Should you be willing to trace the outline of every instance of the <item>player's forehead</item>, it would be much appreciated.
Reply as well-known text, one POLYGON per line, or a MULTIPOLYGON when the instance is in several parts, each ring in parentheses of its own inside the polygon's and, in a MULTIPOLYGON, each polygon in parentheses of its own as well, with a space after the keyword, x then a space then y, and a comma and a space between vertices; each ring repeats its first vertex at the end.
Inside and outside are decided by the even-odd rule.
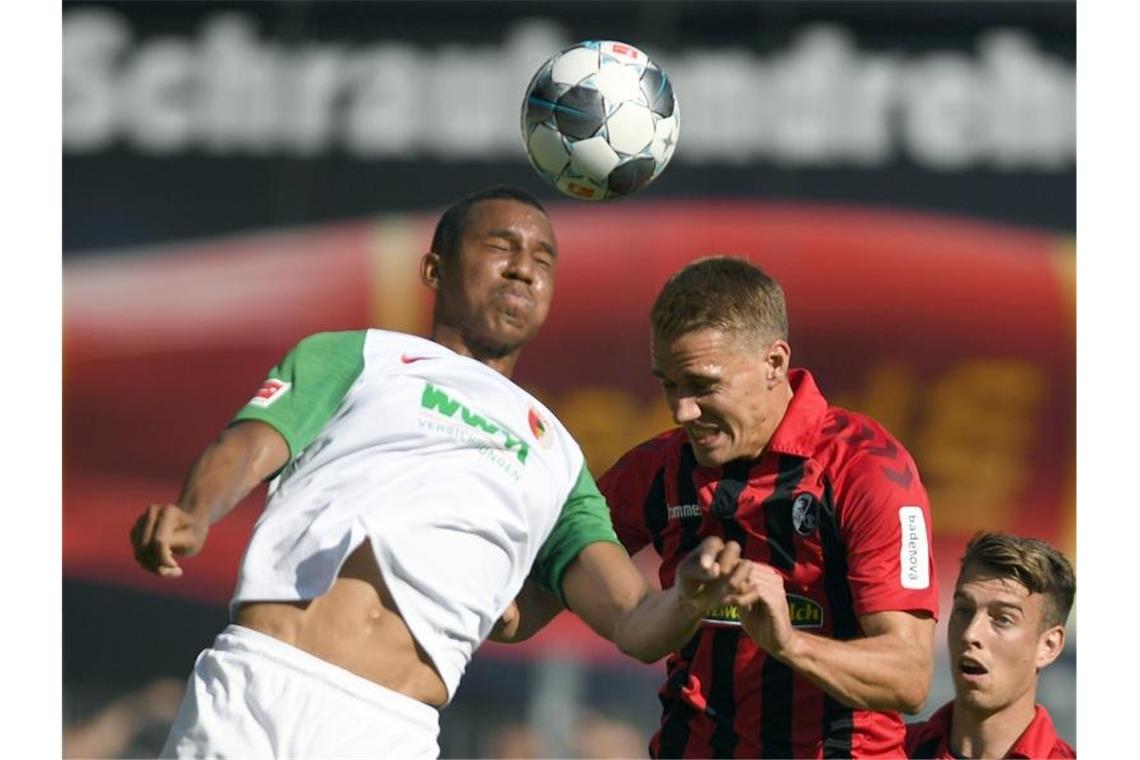
POLYGON ((954 594, 955 600, 981 604, 1006 603, 1024 607, 1042 596, 1032 593, 1027 587, 1015 578, 995 572, 985 567, 968 566, 962 570, 955 587, 954 594))
POLYGON ((479 239, 496 234, 508 237, 532 238, 538 242, 542 242, 556 252, 556 242, 552 226, 546 214, 536 207, 518 200, 494 198, 480 201, 472 205, 467 213, 464 228, 464 237, 479 239))
POLYGON ((663 336, 655 331, 651 338, 651 360, 653 373, 660 377, 690 377, 716 379, 736 371, 750 359, 742 350, 736 337, 718 328, 700 328, 674 336, 663 336))

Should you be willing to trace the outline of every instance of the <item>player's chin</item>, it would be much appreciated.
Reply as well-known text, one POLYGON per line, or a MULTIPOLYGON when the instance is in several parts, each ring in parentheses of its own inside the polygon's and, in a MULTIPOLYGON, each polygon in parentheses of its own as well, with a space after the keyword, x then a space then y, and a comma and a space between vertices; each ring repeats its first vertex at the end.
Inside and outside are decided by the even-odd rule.
POLYGON ((496 356, 506 356, 516 352, 528 343, 537 334, 537 328, 521 323, 510 320, 498 320, 482 333, 478 341, 485 354, 496 356))
MULTIPOLYGON (((694 456, 699 465, 706 467, 720 467, 730 461, 731 457, 726 447, 710 439, 698 440, 690 439, 694 456)), ((719 436, 711 436, 715 440, 719 436)))
POLYGON ((524 345, 536 336, 542 323, 532 311, 524 312, 502 312, 494 322, 492 329, 495 338, 500 344, 517 349, 524 345))
POLYGON ((988 708, 992 699, 986 683, 979 679, 966 679, 955 673, 954 677, 956 698, 961 701, 963 705, 976 709, 983 709, 988 708))

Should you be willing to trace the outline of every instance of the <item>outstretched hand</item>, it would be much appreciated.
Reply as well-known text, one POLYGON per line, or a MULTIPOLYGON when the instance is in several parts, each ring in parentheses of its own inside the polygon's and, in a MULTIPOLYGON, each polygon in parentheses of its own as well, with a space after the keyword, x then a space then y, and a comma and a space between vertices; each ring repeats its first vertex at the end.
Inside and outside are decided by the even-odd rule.
POLYGON ((189 557, 197 553, 204 545, 209 528, 208 520, 193 515, 172 504, 152 504, 136 521, 130 533, 131 542, 136 560, 144 569, 163 577, 181 577, 183 570, 176 561, 175 556, 189 557))
POLYGON ((751 604, 759 597, 752 581, 755 564, 751 560, 741 559, 741 546, 735 541, 724 542, 720 537, 709 536, 681 562, 677 569, 676 583, 683 599, 702 615, 718 606, 732 604, 741 606, 751 604))

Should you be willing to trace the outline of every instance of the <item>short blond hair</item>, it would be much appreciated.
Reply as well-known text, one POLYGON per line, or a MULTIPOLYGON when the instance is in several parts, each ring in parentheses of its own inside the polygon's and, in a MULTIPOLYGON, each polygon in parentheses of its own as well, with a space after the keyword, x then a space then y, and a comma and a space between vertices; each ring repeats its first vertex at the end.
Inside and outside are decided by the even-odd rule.
POLYGON ((1007 533, 979 532, 970 541, 961 560, 961 573, 969 566, 991 571, 999 577, 1014 579, 1032 593, 1044 594, 1048 601, 1042 623, 1043 628, 1066 624, 1075 596, 1075 574, 1071 564, 1054 546, 1040 539, 1019 537, 1007 533))
POLYGON ((654 336, 668 340, 702 329, 714 328, 736 336, 757 336, 769 340, 788 339, 788 320, 783 290, 777 282, 758 267, 743 259, 725 256, 715 256, 697 260, 681 269, 666 282, 651 310, 650 321, 654 336))

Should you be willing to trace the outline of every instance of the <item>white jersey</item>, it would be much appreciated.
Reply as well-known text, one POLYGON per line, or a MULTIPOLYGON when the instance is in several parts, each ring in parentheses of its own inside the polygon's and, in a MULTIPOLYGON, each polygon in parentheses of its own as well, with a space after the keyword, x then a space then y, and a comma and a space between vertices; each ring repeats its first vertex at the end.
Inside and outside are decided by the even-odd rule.
POLYGON ((244 600, 309 600, 329 590, 345 558, 366 539, 370 539, 380 568, 404 620, 443 678, 450 699, 470 658, 533 569, 536 579, 561 597, 561 573, 585 545, 600 540, 617 542, 605 504, 586 468, 581 451, 564 427, 542 404, 495 370, 428 340, 395 332, 371 330, 320 334, 305 339, 273 370, 260 391, 235 417, 235 421, 255 419, 273 425, 289 443, 291 460, 271 483, 267 502, 243 558, 231 609, 244 600))

